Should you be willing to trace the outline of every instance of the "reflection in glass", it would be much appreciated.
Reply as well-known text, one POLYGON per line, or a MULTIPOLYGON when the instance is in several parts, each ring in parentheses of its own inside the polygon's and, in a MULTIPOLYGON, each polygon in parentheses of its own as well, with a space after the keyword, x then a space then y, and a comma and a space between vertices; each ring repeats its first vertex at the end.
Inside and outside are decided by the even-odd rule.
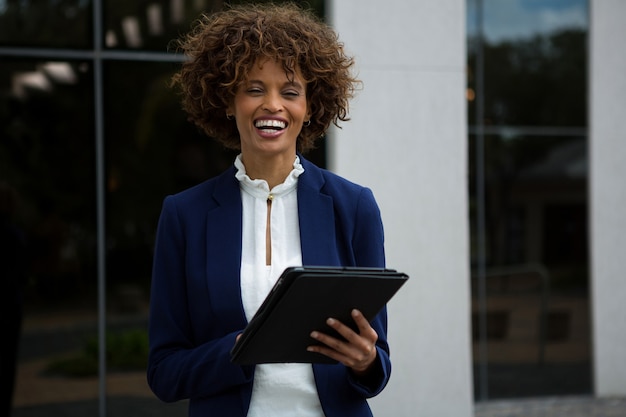
POLYGON ((69 402, 87 397, 97 398, 97 382, 95 378, 81 379, 86 371, 95 376, 96 295, 95 213, 92 67, 88 62, 5 60, 0 68, 0 79, 9 81, 0 86, 0 183, 7 184, 15 190, 17 205, 13 217, 14 225, 21 231, 26 249, 20 286, 23 291, 21 335, 14 404, 17 410, 42 407, 46 404, 69 402))
POLYGON ((153 241, 163 198, 218 174, 233 162, 235 154, 225 150, 213 140, 204 136, 188 121, 181 108, 177 94, 169 87, 169 80, 177 64, 112 61, 104 66, 105 116, 106 171, 107 282, 108 343, 115 347, 109 360, 110 373, 106 376, 109 382, 115 381, 116 391, 111 393, 112 398, 121 395, 135 397, 135 401, 158 402, 147 386, 145 375, 147 356, 147 314, 151 273, 153 241))
POLYGON ((73 48, 88 48, 92 46, 93 33, 92 24, 92 2, 88 0, 36 1, 32 0, 23 1, 8 0, 0 1, 0 45, 38 47, 73 48))
MULTIPOLYGON (((485 137, 486 279, 486 309, 489 398, 548 395, 585 394, 590 392, 590 339, 588 293, 587 218, 587 154, 585 137, 508 137, 489 135, 485 137)), ((473 324, 475 360, 478 360, 479 326, 478 282, 474 279, 472 283, 473 297, 473 324)), ((473 136, 469 144, 473 148, 473 136)))
POLYGON ((168 194, 179 191, 220 173, 232 163, 235 154, 225 150, 213 140, 204 136, 188 121, 181 108, 177 94, 168 86, 175 64, 164 64, 125 62, 108 62, 105 66, 104 89, 107 93, 105 99, 105 111, 107 122, 105 129, 107 184, 107 196, 108 288, 114 291, 115 287, 137 285, 146 296, 151 272, 151 253, 154 233, 163 198, 168 194))
POLYGON ((543 218, 548 208, 554 209, 569 204, 574 208, 586 201, 587 155, 585 137, 519 137, 511 138, 493 135, 486 137, 485 160, 486 204, 488 239, 486 247, 487 264, 500 265, 527 262, 549 261, 560 262, 584 261, 586 252, 584 246, 586 234, 574 235, 574 229, 579 233, 585 230, 584 222, 576 228, 563 226, 562 234, 549 232, 558 229, 555 224, 569 218, 565 214, 560 218, 550 218, 551 222, 546 222, 543 218), (537 229, 529 231, 530 226, 537 229))
POLYGON ((486 41, 492 44, 532 38, 538 35, 544 35, 565 30, 575 29, 584 30, 588 27, 588 20, 589 10, 588 0, 510 0, 506 1, 496 0, 467 0, 467 28, 469 34, 475 34, 477 30, 477 21, 476 17, 479 12, 479 1, 482 6, 482 13, 484 17, 484 25, 483 30, 486 41))
POLYGON ((470 174, 471 240, 474 356, 476 399, 591 393, 587 213, 587 49, 588 6, 586 0, 558 1, 513 0, 505 2, 490 0, 468 0, 468 113, 470 137, 470 174))
MULTIPOLYGON (((524 0, 509 2, 484 0, 483 21, 484 97, 484 125, 537 126, 556 126, 581 127, 587 125, 587 94, 586 90, 587 60, 586 40, 587 34, 587 0, 572 0, 564 10, 564 2, 551 0, 539 2, 524 0)), ((475 24, 468 24, 468 49, 469 93, 475 96, 477 35, 475 24)), ((477 13, 474 0, 468 3, 468 23, 476 23, 471 17, 477 13)), ((469 100, 469 120, 475 121, 476 100, 469 100)))
MULTIPOLYGON (((156 0, 150 3, 142 2, 131 2, 124 0, 104 0, 104 47, 111 49, 139 49, 164 52, 170 50, 172 40, 176 39, 180 34, 188 31, 195 20, 202 14, 221 9, 227 4, 245 3, 250 1, 198 0, 156 0)), ((314 0, 312 1, 295 1, 315 10, 320 16, 324 16, 324 0, 314 0)))

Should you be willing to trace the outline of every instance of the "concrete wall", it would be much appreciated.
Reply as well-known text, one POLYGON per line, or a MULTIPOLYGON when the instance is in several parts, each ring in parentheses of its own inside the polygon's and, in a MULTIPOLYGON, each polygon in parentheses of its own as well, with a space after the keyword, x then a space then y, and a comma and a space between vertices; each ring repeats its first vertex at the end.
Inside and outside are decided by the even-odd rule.
POLYGON ((335 0, 328 3, 329 18, 349 51, 356 57, 359 74, 365 85, 351 107, 352 120, 333 132, 329 142, 330 169, 372 189, 381 207, 385 227, 388 266, 408 273, 411 279, 389 305, 390 323, 389 335, 394 369, 389 387, 371 403, 377 417, 400 417, 433 416, 468 417, 472 415, 472 403, 467 178, 467 128, 465 94, 466 35, 465 30, 465 0, 335 0))
POLYGON ((622 43, 626 38, 626 0, 591 0, 590 44, 590 177, 592 288, 595 394, 599 396, 626 395, 626 49, 622 43))

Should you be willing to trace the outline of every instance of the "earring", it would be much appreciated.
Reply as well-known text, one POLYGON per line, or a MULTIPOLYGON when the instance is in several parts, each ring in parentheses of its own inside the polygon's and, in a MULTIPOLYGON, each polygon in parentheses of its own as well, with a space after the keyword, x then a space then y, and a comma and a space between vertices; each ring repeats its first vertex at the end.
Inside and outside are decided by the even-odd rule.
POLYGON ((306 127, 310 126, 311 122, 311 120, 307 120, 309 121, 305 121, 303 124, 304 127, 306 127))
POLYGON ((234 115, 230 114, 226 114, 226 118, 229 120, 233 120, 234 119, 234 115))

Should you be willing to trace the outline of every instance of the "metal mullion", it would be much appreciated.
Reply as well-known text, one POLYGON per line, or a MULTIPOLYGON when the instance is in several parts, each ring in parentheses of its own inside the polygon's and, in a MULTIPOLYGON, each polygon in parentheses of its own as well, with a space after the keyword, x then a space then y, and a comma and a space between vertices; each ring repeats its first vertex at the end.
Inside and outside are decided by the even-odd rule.
POLYGON ((92 60, 95 54, 92 51, 84 50, 60 49, 40 48, 29 48, 7 47, 0 47, 0 56, 32 58, 44 58, 67 59, 85 59, 92 60))
POLYGON ((101 51, 102 60, 112 60, 135 61, 160 62, 181 62, 184 60, 184 56, 180 54, 153 52, 148 52, 112 50, 101 51))
POLYGON ((495 135, 510 135, 533 136, 587 136, 588 132, 587 128, 583 127, 551 126, 518 126, 496 125, 486 126, 477 124, 468 128, 470 134, 478 134, 480 131, 482 134, 495 135))
POLYGON ((58 49, 36 48, 22 48, 0 47, 0 56, 31 58, 49 58, 57 60, 62 59, 69 59, 76 60, 80 59, 104 61, 109 60, 136 61, 159 62, 180 62, 184 60, 184 55, 163 52, 159 52, 112 50, 95 50, 91 51, 85 50, 58 49))
POLYGON ((106 417, 107 413, 106 380, 107 367, 106 358, 106 236, 105 211, 105 186, 106 182, 105 173, 104 138, 103 94, 102 55, 102 0, 93 0, 93 57, 94 79, 95 138, 96 168, 97 232, 97 256, 98 318, 98 374, 99 388, 98 392, 99 408, 98 413, 99 417, 106 417))
POLYGON ((475 116, 476 138, 476 221, 477 284, 479 321, 478 319, 479 347, 479 385, 478 390, 480 400, 485 401, 489 399, 488 384, 488 357, 487 334, 486 253, 485 243, 486 239, 485 209, 485 161, 484 154, 485 150, 484 143, 484 67, 483 44, 484 40, 483 25, 483 0, 477 0, 476 5, 477 32, 476 63, 475 73, 476 79, 476 111, 475 116))

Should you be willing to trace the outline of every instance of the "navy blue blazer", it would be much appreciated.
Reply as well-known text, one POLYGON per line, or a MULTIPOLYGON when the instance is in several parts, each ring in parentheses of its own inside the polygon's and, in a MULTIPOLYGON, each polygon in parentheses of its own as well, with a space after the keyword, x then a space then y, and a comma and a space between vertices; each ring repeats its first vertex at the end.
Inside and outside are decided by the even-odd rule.
MULTIPOLYGON (((255 366, 239 366, 230 362, 230 352, 237 336, 247 324, 241 298, 240 275, 242 220, 242 207, 239 183, 235 177, 236 170, 233 166, 221 175, 175 195, 165 198, 157 230, 152 279, 149 328, 150 349, 147 373, 148 383, 157 397, 167 402, 189 399, 189 416, 212 416, 245 417, 250 403, 255 366)), ((300 156, 305 171, 298 179, 298 207, 303 265, 384 267, 385 263, 383 229, 379 209, 371 191, 316 166, 300 156)), ((385 309, 371 322, 379 337, 377 344, 378 358, 374 371, 365 379, 359 379, 343 364, 328 365, 314 364, 313 369, 319 397, 326 417, 363 417, 372 415, 366 399, 379 394, 387 383, 391 372, 387 339, 387 314, 385 309)))

